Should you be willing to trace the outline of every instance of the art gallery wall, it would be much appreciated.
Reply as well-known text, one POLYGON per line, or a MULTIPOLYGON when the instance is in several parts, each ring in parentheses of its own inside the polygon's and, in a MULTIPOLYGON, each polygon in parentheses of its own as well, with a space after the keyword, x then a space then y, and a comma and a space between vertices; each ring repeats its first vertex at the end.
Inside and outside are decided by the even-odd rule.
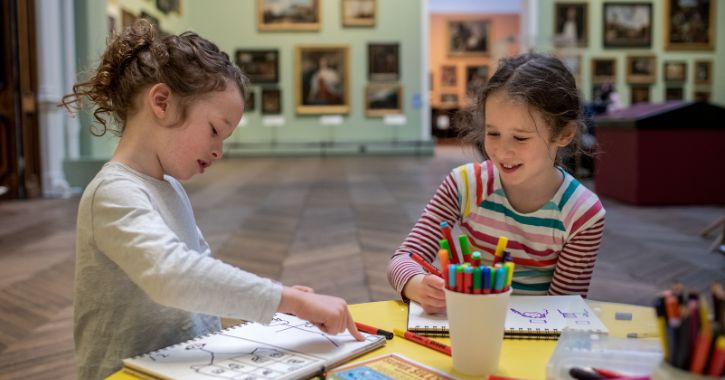
MULTIPOLYGON (((220 48, 232 56, 237 49, 280 49, 279 83, 264 86, 282 90, 282 113, 283 125, 274 127, 262 125, 264 116, 260 113, 261 86, 256 88, 256 111, 246 114, 246 125, 240 126, 228 140, 225 154, 320 154, 322 148, 325 154, 369 152, 413 154, 431 154, 432 150, 429 123, 424 122, 423 111, 427 97, 423 95, 422 23, 423 1, 377 1, 377 24, 373 27, 343 27, 341 20, 341 1, 321 0, 321 26, 319 31, 259 32, 256 23, 256 0, 225 0, 205 1, 183 0, 181 14, 163 14, 156 9, 154 0, 119 0, 113 5, 136 14, 144 11, 159 19, 162 29, 172 33, 179 33, 189 28, 217 43, 220 48), (295 112, 294 81, 294 47, 301 44, 310 45, 342 44, 350 47, 350 112, 342 115, 342 125, 323 125, 320 115, 300 115, 295 112), (400 51, 400 83, 403 89, 404 125, 385 125, 382 117, 365 117, 364 92, 367 83, 367 51, 369 42, 398 42, 400 51)), ((90 0, 76 0, 76 23, 83 26, 78 27, 79 68, 91 68, 105 45, 107 10, 106 1, 90 0)), ((116 141, 115 137, 91 138, 87 127, 90 121, 86 115, 83 119, 81 142, 83 158, 79 161, 106 159, 112 154, 116 141)))
POLYGON ((495 70, 498 59, 502 58, 507 55, 514 55, 520 53, 519 40, 520 27, 519 22, 520 17, 518 13, 481 13, 477 14, 465 13, 432 13, 430 19, 429 68, 432 74, 433 81, 430 102, 432 107, 443 107, 441 100, 441 94, 458 94, 459 106, 466 106, 466 66, 489 65, 489 78, 495 70), (453 21, 463 21, 465 20, 485 20, 489 22, 488 54, 465 56, 449 55, 448 48, 448 22, 453 21), (444 86, 441 79, 442 75, 441 68, 445 66, 456 66, 456 86, 444 86))
MULTIPOLYGON (((665 49, 664 26, 665 15, 664 2, 660 1, 644 2, 652 4, 653 31, 651 48, 604 48, 602 43, 603 27, 603 4, 609 1, 599 0, 590 0, 588 12, 589 27, 587 48, 558 49, 559 53, 580 54, 582 58, 581 89, 585 99, 591 100, 592 86, 591 79, 591 58, 606 58, 613 57, 617 60, 616 68, 617 74, 616 87, 621 96, 624 105, 629 105, 631 101, 630 85, 626 83, 626 56, 631 55, 641 55, 654 54, 657 58, 657 79, 650 89, 650 102, 663 102, 666 86, 662 75, 663 61, 685 61, 687 65, 687 78, 684 84, 684 100, 692 101, 695 88, 694 79, 694 62, 698 60, 711 60, 713 64, 713 74, 711 102, 725 105, 725 4, 716 0, 715 45, 713 50, 674 51, 665 49)), ((530 43, 534 50, 542 52, 555 52, 554 41, 555 1, 538 2, 536 9, 537 26, 534 38, 530 43)), ((643 3, 640 1, 624 1, 635 3, 643 3)))

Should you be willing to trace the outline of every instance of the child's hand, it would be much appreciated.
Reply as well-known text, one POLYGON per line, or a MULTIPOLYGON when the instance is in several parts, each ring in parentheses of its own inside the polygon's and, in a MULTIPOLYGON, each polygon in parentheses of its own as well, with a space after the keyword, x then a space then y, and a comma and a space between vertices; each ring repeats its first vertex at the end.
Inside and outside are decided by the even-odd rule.
POLYGON ((348 330, 353 337, 359 341, 364 340, 364 336, 358 331, 344 299, 337 297, 317 294, 299 290, 293 287, 284 287, 282 295, 282 299, 279 306, 278 311, 285 313, 291 313, 302 319, 309 321, 325 332, 331 334, 337 334, 348 330))
POLYGON ((405 286, 403 291, 404 295, 410 299, 420 303, 426 313, 434 314, 435 313, 441 313, 446 311, 445 293, 444 292, 445 283, 443 279, 437 276, 430 274, 425 275, 417 275, 411 278, 405 286))
POLYGON ((299 290, 306 293, 315 293, 313 288, 301 285, 293 285, 292 288, 299 290))

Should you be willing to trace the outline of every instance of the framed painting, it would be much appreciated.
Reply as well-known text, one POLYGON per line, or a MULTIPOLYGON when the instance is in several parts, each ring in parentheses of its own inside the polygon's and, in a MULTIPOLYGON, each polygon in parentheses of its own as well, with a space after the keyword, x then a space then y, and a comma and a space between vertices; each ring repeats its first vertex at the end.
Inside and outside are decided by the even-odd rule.
POLYGON ((256 90, 254 87, 250 87, 248 91, 247 97, 245 100, 244 109, 244 113, 252 112, 256 111, 256 90))
POLYGON ((257 0, 257 28, 261 31, 316 31, 320 29, 321 17, 319 0, 257 0))
POLYGON ((678 0, 664 0, 664 7, 665 11, 664 26, 665 49, 670 50, 713 50, 715 45, 715 32, 716 0, 690 0, 686 1, 678 0))
POLYGON ((650 103, 650 85, 632 85, 631 88, 631 105, 642 103, 650 103))
POLYGON ((591 78, 592 82, 598 83, 605 82, 616 82, 616 58, 593 58, 591 62, 591 78))
POLYGON ((453 65, 442 65, 441 68, 441 87, 451 87, 457 85, 457 67, 453 65))
POLYGON ((160 11, 165 14, 170 14, 168 13, 174 12, 181 15, 181 0, 156 0, 156 8, 160 11))
POLYGON ((263 88, 261 94, 261 114, 278 114, 282 113, 281 91, 278 89, 273 89, 263 88))
POLYGON ((296 112, 303 114, 336 114, 349 112, 349 45, 300 45, 295 47, 295 64, 294 69, 295 81, 296 112))
POLYGON ((672 82, 684 82, 686 79, 686 62, 682 61, 665 61, 663 70, 664 74, 664 80, 672 82))
POLYGON ((712 80, 712 60, 696 60, 693 65, 694 69, 694 80, 695 84, 711 84, 712 80))
POLYGON ((709 90, 695 90, 693 94, 693 101, 696 102, 708 102, 710 101, 711 93, 709 90))
POLYGON ((682 87, 666 87, 665 92, 665 101, 669 101, 682 100, 684 99, 684 92, 682 87))
POLYGON ((274 49, 259 50, 253 49, 240 49, 235 52, 235 63, 250 80, 253 84, 260 83, 277 83, 279 79, 279 55, 278 50, 274 49))
POLYGON ((366 87, 365 92, 365 114, 370 117, 387 115, 390 114, 400 114, 402 111, 402 87, 397 84, 371 84, 366 87))
POLYGON ((646 83, 648 84, 656 82, 656 56, 652 55, 646 55, 642 56, 627 56, 627 70, 626 79, 628 83, 637 83, 641 84, 646 83))
POLYGON ((469 97, 474 98, 478 95, 481 90, 486 84, 488 80, 489 72, 489 65, 473 65, 466 67, 466 92, 469 97))
POLYGON ((370 43, 368 46, 368 79, 371 81, 396 81, 400 78, 399 43, 370 43))
POLYGON ((652 26, 652 3, 606 3, 605 1, 603 15, 603 46, 606 48, 619 48, 623 47, 632 48, 647 48, 651 47, 652 26))
POLYGON ((452 56, 476 56, 487 55, 489 52, 489 36, 490 22, 487 20, 452 20, 448 22, 447 34, 448 48, 448 54, 452 56))
POLYGON ((376 4, 377 0, 342 0, 342 26, 374 26, 376 22, 376 4))
POLYGON ((554 33, 555 37, 555 45, 558 47, 586 47, 588 44, 588 3, 560 2, 555 2, 555 29, 554 33))
POLYGON ((452 93, 444 93, 440 95, 440 102, 442 107, 447 108, 453 108, 458 107, 459 97, 458 99, 458 94, 452 93))

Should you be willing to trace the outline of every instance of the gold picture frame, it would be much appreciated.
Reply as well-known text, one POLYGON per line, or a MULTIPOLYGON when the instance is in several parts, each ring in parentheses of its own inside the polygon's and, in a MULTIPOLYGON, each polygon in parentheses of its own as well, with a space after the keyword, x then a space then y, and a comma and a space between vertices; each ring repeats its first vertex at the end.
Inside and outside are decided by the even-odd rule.
POLYGON ((712 60, 696 60, 693 64, 693 68, 694 72, 693 75, 694 79, 694 83, 699 85, 703 84, 707 85, 712 83, 712 77, 713 71, 712 67, 713 65, 712 60))
POLYGON ((365 91, 365 114, 369 117, 382 116, 392 114, 401 114, 403 106, 402 91, 402 86, 396 83, 376 83, 367 85, 365 91))
POLYGON ((341 0, 342 4, 341 9, 342 26, 357 26, 370 27, 375 26, 377 15, 377 0, 341 0))
POLYGON ((593 83, 597 83, 608 82, 616 83, 617 62, 616 58, 591 58, 591 79, 593 83))
POLYGON ((715 45, 716 15, 716 6, 717 0, 693 0, 695 3, 687 2, 695 6, 682 6, 678 0, 664 0, 664 44, 665 50, 714 50, 715 45), (694 24, 697 19, 697 25, 694 24))
POLYGON ((260 31, 319 31, 321 23, 321 17, 320 0, 257 0, 257 29, 260 31))
POLYGON ((348 113, 350 109, 350 83, 349 79, 350 51, 350 45, 295 45, 294 62, 296 112, 302 114, 335 114, 348 113))
POLYGON ((656 55, 631 55, 626 57, 626 82, 632 84, 650 84, 656 82, 656 55))

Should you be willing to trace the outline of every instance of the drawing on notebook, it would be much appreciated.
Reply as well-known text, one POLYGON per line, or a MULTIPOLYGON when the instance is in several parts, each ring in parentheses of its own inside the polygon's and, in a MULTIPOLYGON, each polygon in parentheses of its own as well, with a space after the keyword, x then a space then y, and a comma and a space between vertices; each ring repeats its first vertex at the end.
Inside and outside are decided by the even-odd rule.
POLYGON ((589 315, 588 311, 584 309, 581 313, 573 312, 568 312, 557 309, 563 318, 568 319, 573 319, 573 323, 579 325, 590 325, 591 321, 589 319, 589 315))
POLYGON ((332 339, 326 334, 322 332, 318 329, 312 323, 305 321, 301 323, 294 325, 289 321, 277 317, 273 317, 272 321, 269 325, 273 327, 280 326, 285 326, 288 328, 277 330, 277 332, 281 332, 289 329, 293 329, 307 332, 315 334, 323 337, 333 345, 336 347, 339 347, 339 345, 336 341, 332 339))
POLYGON ((529 318, 529 323, 534 324, 547 324, 546 316, 548 315, 548 309, 543 309, 543 312, 535 311, 519 311, 513 308, 510 308, 511 311, 525 318, 529 318))

